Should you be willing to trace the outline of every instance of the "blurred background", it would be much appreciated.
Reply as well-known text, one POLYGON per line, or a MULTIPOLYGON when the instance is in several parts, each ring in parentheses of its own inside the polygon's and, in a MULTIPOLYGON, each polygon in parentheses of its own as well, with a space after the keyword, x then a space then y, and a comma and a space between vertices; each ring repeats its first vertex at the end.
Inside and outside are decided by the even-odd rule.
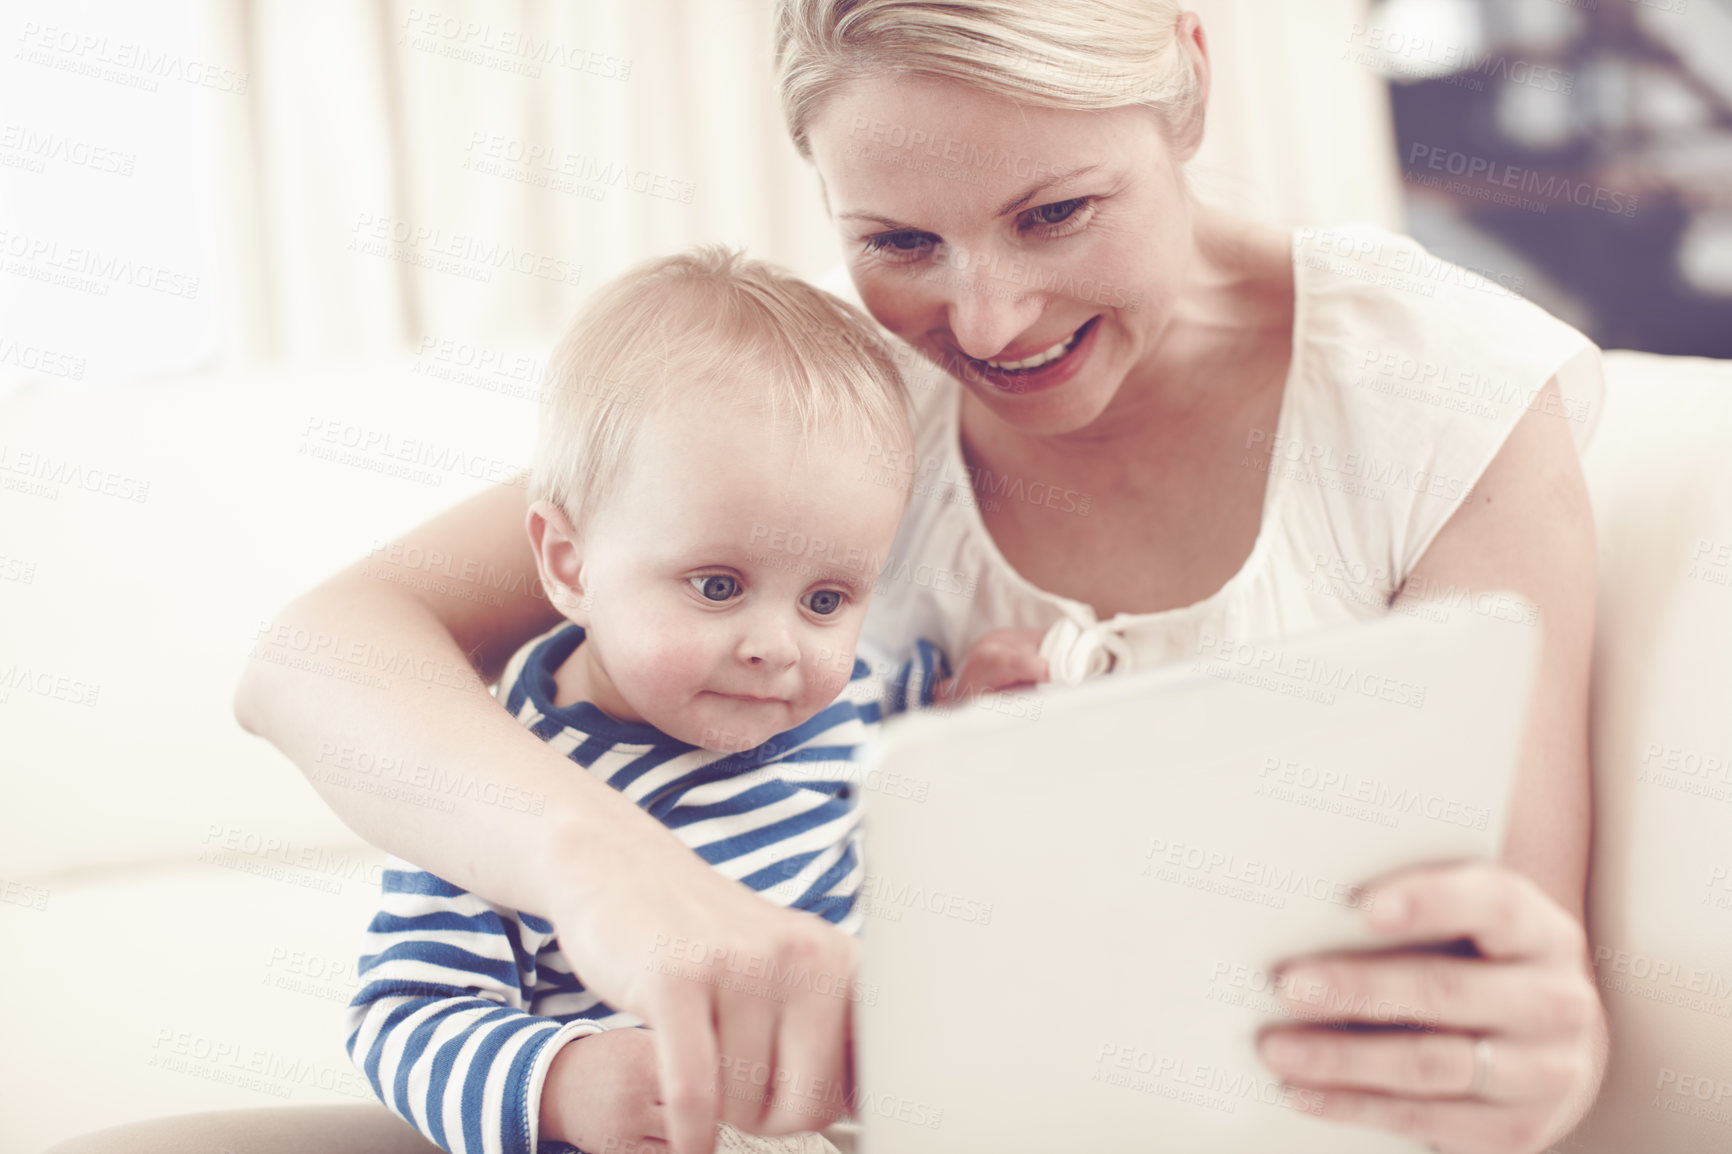
MULTIPOLYGON (((840 259, 810 172, 785 140, 769 72, 768 0, 413 5, 219 0, 45 4, 8 0, 0 163, 4 337, 42 350, 0 356, 0 379, 120 384, 237 363, 324 362, 459 345, 483 372, 509 348, 540 349, 590 289, 637 259, 700 241, 730 241, 814 276, 840 259)), ((1298 10, 1266 0, 1199 3, 1221 72, 1208 140, 1191 174, 1204 194, 1277 219, 1319 224, 1364 217, 1411 232, 1443 254, 1523 278, 1527 293, 1610 347, 1726 356, 1732 343, 1732 11, 1727 0, 1330 0, 1298 10)))
MULTIPOLYGON (((252 643, 285 601, 414 524, 527 465, 546 351, 585 295, 637 260, 700 242, 730 242, 816 278, 841 261, 813 176, 787 143, 769 70, 770 0, 422 0, 0 0, 0 960, 0 1018, 15 1044, 0 1048, 0 1150, 26 1150, 87 1127, 184 1109, 360 1099, 337 1029, 380 860, 337 822, 294 768, 232 722, 229 695, 252 643)), ((1201 197, 1293 224, 1379 223, 1531 297, 1609 347, 1732 358, 1732 0, 1198 0, 1216 68, 1206 142, 1189 175, 1201 197)), ((440 560, 418 567, 437 590, 440 560)))
POLYGON ((1602 346, 1680 355, 1732 356, 1732 55, 1732 4, 1719 0, 1392 0, 1375 8, 1350 57, 1389 79, 1407 230, 1433 248, 1478 251, 1494 266, 1523 276, 1525 294, 1583 330, 1602 346))

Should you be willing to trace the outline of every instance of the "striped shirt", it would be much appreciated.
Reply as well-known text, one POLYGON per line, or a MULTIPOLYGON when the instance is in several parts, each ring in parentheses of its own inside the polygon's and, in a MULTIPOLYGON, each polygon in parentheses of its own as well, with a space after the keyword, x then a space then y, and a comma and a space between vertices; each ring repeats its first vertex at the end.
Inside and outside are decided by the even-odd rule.
MULTIPOLYGON (((642 1021, 608 1006, 586 989, 560 951, 550 921, 496 905, 395 857, 383 874, 382 897, 358 968, 362 986, 347 1011, 348 1051, 384 1104, 443 1149, 458 1154, 530 1154, 574 1148, 536 1140, 542 1082, 559 1046, 573 1038, 642 1021)), ((617 722, 588 701, 556 707, 554 673, 584 639, 581 627, 567 624, 526 645, 512 660, 499 684, 507 708, 539 737, 648 811, 715 868, 781 905, 809 911, 855 933, 861 919, 853 901, 863 879, 857 793, 860 769, 852 756, 886 714, 930 703, 937 679, 950 675, 944 656, 922 641, 913 659, 885 678, 857 658, 842 696, 803 724, 743 753, 717 753, 676 741, 649 725, 617 722)))

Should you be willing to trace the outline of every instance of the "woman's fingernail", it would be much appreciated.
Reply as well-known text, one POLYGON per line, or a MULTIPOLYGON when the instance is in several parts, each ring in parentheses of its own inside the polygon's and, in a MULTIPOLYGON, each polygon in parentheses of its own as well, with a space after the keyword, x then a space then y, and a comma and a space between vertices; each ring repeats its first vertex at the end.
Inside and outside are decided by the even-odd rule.
POLYGON ((1369 919, 1375 924, 1389 929, 1398 926, 1407 920, 1411 906, 1408 898, 1404 893, 1386 891, 1373 893, 1367 912, 1369 919))

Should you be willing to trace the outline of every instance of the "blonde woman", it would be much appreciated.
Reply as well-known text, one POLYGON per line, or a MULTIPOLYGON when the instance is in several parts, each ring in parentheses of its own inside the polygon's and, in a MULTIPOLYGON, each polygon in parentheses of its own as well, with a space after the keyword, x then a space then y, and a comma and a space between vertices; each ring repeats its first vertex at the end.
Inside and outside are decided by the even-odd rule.
MULTIPOLYGON (((1191 197, 1183 173, 1208 124, 1210 61, 1204 29, 1172 0, 948 0, 781 0, 776 45, 788 128, 819 174, 859 298, 878 321, 948 375, 915 393, 918 487, 898 542, 900 560, 946 581, 888 580, 866 629, 887 651, 926 635, 955 652, 995 626, 1044 630, 1055 681, 1156 664, 1224 639, 1268 638, 1401 609, 1448 591, 1514 589, 1539 608, 1545 647, 1502 861, 1413 871, 1383 884, 1378 927, 1392 944, 1471 941, 1473 949, 1294 960, 1350 1003, 1424 1006, 1435 1029, 1390 1035, 1293 1026, 1265 1037, 1262 1057, 1282 1079, 1327 1091, 1326 1114, 1344 1123, 1399 1132, 1455 1154, 1532 1154, 1569 1132, 1593 1098, 1603 1067, 1604 1025, 1582 933, 1589 805, 1587 714, 1596 550, 1576 446, 1598 384, 1597 351, 1579 334, 1500 288, 1372 228, 1296 233, 1232 216, 1191 197)), ((654 1026, 668 1137, 681 1154, 708 1154, 716 1119, 765 1134, 813 1129, 814 1116, 788 1087, 844 1077, 848 1019, 834 1000, 795 987, 780 1001, 732 993, 722 974, 667 977, 641 964, 655 942, 680 937, 780 968, 852 972, 854 943, 831 926, 777 908, 715 874, 652 820, 542 744, 483 693, 361 690, 259 660, 239 688, 237 716, 308 770, 322 742, 346 742, 465 770, 547 799, 540 817, 476 804, 449 814, 312 783, 369 840, 496 902, 546 915, 589 986, 654 1026), (760 1096, 717 1087, 718 1055, 775 1071, 760 1096)), ((525 594, 499 607, 349 572, 308 593, 283 612, 295 625, 498 673, 509 654, 556 621, 547 603, 525 594)), ((404 540, 496 572, 532 572, 522 489, 506 487, 468 501, 404 540)), ((171 1124, 175 1149, 388 1149, 398 1132, 353 1113, 309 1111, 237 1137, 216 1120, 171 1124)), ((1048 976, 1059 998, 1071 976, 1048 976)))

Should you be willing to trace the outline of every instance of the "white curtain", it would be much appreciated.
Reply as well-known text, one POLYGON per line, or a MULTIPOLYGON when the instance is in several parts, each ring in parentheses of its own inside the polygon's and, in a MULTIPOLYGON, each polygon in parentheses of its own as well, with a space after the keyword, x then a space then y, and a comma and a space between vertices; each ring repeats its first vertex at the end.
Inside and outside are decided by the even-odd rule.
MULTIPOLYGON (((212 0, 215 54, 242 63, 251 80, 244 97, 215 104, 219 231, 230 358, 350 359, 448 341, 494 351, 545 344, 592 288, 642 258, 700 242, 731 242, 811 276, 841 259, 812 174, 785 139, 770 73, 770 0, 583 0, 579 3, 375 0, 212 0)), ((1378 76, 1339 57, 1367 0, 1197 0, 1216 66, 1206 142, 1190 173, 1201 196, 1290 223, 1364 219, 1400 228, 1399 182, 1386 96, 1378 76)))
POLYGON ((1202 150, 1191 166, 1191 180, 1199 195, 1261 217, 1292 224, 1327 224, 1360 219, 1399 231, 1403 228, 1401 179, 1386 82, 1372 69, 1351 57, 1350 41, 1368 22, 1369 0, 1187 0, 1202 19, 1215 69, 1209 120, 1202 150))

